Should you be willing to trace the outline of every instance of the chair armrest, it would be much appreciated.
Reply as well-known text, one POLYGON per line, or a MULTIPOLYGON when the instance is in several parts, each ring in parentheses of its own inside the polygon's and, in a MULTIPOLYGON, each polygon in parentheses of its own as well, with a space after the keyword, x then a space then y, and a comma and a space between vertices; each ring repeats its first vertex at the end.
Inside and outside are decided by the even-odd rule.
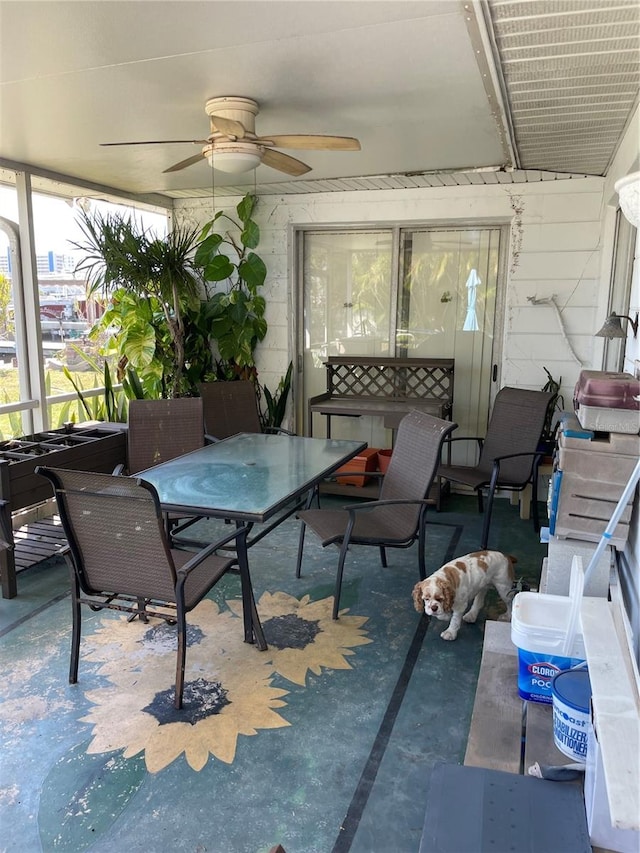
POLYGON ((194 555, 194 557, 177 570, 176 574, 180 577, 186 578, 190 572, 198 566, 202 562, 218 550, 222 548, 230 542, 246 536, 248 532, 248 527, 236 528, 229 534, 202 549, 194 555))
POLYGON ((532 470, 536 473, 541 460, 546 455, 545 451, 535 451, 533 452, 525 452, 503 455, 494 458, 490 483, 490 490, 494 491, 498 484, 500 472, 500 465, 502 461, 515 458, 524 457, 533 457, 532 470))
POLYGON ((506 459, 531 456, 529 457, 536 457, 540 460, 546 455, 546 451, 531 451, 527 452, 523 452, 511 454, 507 454, 494 457, 493 461, 494 463, 502 461, 506 459))
POLYGON ((293 432, 281 427, 265 427, 264 432, 268 434, 281 434, 290 436, 294 436, 297 434, 293 432))
POLYGON ((205 441, 205 445, 209 444, 213 444, 218 442, 221 440, 210 434, 205 434, 204 437, 205 441))
POLYGON ((124 463, 120 463, 113 469, 112 474, 112 476, 123 476, 125 471, 125 465, 124 463))
POLYGON ((323 482, 334 481, 347 477, 360 476, 367 478, 374 478, 379 479, 384 478, 386 472, 374 471, 356 471, 342 472, 336 471, 323 478, 323 482))
POLYGON ((453 437, 449 435, 444 437, 442 441, 443 445, 451 443, 457 441, 476 441, 481 449, 484 442, 484 437, 478 436, 461 436, 453 437))
POLYGON ((359 511, 370 511, 378 507, 382 507, 396 505, 430 505, 429 499, 390 499, 392 500, 372 501, 368 501, 364 503, 344 505, 342 509, 354 514, 359 511))
POLYGON ((452 437, 451 435, 447 435, 443 438, 441 447, 440 458, 442 461, 443 453, 446 448, 447 454, 447 464, 451 465, 451 443, 459 441, 475 441, 478 445, 478 453, 482 452, 484 441, 484 437, 478 436, 464 436, 452 437))

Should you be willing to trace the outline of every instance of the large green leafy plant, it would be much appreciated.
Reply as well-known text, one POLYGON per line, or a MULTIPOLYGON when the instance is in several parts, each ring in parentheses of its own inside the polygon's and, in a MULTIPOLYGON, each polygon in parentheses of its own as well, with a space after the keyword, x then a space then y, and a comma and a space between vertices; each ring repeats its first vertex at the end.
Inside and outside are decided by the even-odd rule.
POLYGON ((210 323, 211 335, 215 342, 219 356, 217 375, 220 379, 251 378, 255 380, 256 372, 254 354, 257 343, 263 340, 267 331, 267 322, 264 318, 266 303, 260 291, 266 278, 266 267, 263 261, 254 251, 260 240, 260 228, 252 217, 257 203, 257 197, 248 193, 236 207, 237 221, 221 210, 205 225, 200 234, 200 243, 195 254, 195 263, 207 281, 218 283, 226 282, 226 287, 213 295, 204 308, 205 317, 210 323), (213 229, 228 224, 234 227, 222 233, 213 229))
MULTIPOLYGON (((202 311, 204 281, 193 255, 199 243, 198 230, 176 225, 164 238, 144 228, 128 213, 81 212, 78 220, 84 239, 74 244, 85 255, 76 268, 87 276, 90 296, 99 291, 110 303, 99 326, 114 331, 106 349, 117 356, 119 379, 125 374, 127 364, 133 366, 140 377, 146 396, 176 396, 193 391, 190 355, 186 349, 195 318, 199 319, 202 311)), ((211 360, 207 345, 198 347, 198 357, 206 350, 206 363, 201 372, 209 367, 211 360)))

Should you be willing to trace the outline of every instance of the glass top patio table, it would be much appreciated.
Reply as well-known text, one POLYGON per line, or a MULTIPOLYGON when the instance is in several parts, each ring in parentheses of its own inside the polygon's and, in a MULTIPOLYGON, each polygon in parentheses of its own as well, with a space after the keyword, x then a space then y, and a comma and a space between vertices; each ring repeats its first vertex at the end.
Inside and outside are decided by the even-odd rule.
POLYGON ((311 438, 285 435, 241 433, 141 472, 137 476, 155 486, 163 510, 193 513, 198 515, 261 523, 267 520, 294 499, 308 491, 367 446, 363 441, 311 438))
POLYGON ((308 505, 311 500, 316 484, 366 447, 366 443, 348 440, 321 439, 284 435, 241 433, 140 472, 137 476, 155 487, 163 510, 234 521, 247 532, 237 540, 236 548, 244 579, 242 592, 245 641, 256 644, 263 651, 267 646, 255 603, 248 564, 247 549, 299 508, 306 492, 308 505), (272 519, 260 534, 249 540, 248 533, 254 523, 262 523, 272 519))

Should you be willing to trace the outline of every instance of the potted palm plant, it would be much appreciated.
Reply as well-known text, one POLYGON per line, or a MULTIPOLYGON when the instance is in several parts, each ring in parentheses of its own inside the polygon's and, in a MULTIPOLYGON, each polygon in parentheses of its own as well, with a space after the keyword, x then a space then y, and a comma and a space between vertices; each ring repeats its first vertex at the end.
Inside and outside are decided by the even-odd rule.
MULTIPOLYGON (((73 244, 84 254, 76 269, 86 275, 90 294, 101 293, 110 302, 101 322, 103 328, 115 327, 117 331, 112 340, 121 375, 129 364, 138 372, 148 396, 176 396, 190 392, 193 378, 188 375, 191 354, 185 349, 193 326, 199 321, 202 310, 204 281, 194 256, 199 241, 198 230, 176 225, 163 238, 142 227, 127 213, 81 212, 78 216, 84 239, 73 244)), ((199 355, 210 365, 210 349, 197 340, 199 355)))

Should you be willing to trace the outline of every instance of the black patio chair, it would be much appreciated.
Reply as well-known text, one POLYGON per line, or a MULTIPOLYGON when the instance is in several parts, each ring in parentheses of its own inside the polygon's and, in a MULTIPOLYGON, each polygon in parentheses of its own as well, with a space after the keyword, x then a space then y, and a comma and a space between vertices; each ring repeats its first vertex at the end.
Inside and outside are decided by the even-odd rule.
POLYGON ((205 432, 216 441, 241 433, 256 433, 269 432, 293 434, 280 427, 263 429, 260 418, 256 390, 253 382, 249 380, 202 382, 198 388, 203 405, 205 432))
MULTIPOLYGON (((195 397, 165 399, 134 399, 129 402, 127 438, 127 465, 118 465, 113 474, 134 474, 202 447, 213 440, 205 434, 202 399, 195 397)), ((183 530, 200 519, 175 513, 164 513, 167 531, 171 532, 178 522, 183 530)))
POLYGON ((226 537, 194 554, 173 549, 165 531, 157 494, 153 486, 138 478, 123 477, 40 466, 35 471, 49 479, 53 486, 60 516, 68 544, 63 551, 71 575, 72 620, 73 624, 69 682, 77 683, 82 618, 81 605, 87 605, 94 611, 109 609, 125 612, 146 622, 152 616, 177 625, 177 659, 175 685, 175 708, 181 709, 184 685, 186 650, 186 616, 237 561, 241 574, 246 635, 258 623, 246 559, 215 553, 230 541, 246 534, 244 530, 235 530, 226 537))
POLYGON ((382 479, 379 500, 345 506, 341 509, 310 509, 298 513, 301 523, 296 575, 300 578, 306 526, 310 527, 321 539, 323 548, 333 543, 340 546, 334 599, 333 618, 338 619, 340 594, 346 554, 352 545, 371 545, 378 546, 383 567, 387 567, 386 547, 406 548, 418 541, 418 562, 420 579, 425 579, 425 515, 429 502, 427 497, 432 484, 440 457, 443 440, 457 425, 417 411, 412 411, 401 420, 388 470, 382 479))
POLYGON ((183 398, 141 400, 137 399, 129 401, 127 441, 127 473, 134 474, 202 447, 210 440, 205 435, 202 399, 195 397, 181 397, 183 398))
POLYGON ((540 530, 537 496, 538 467, 545 452, 539 449, 547 409, 553 397, 552 393, 507 387, 503 387, 496 396, 489 423, 485 437, 449 437, 446 442, 447 446, 456 441, 476 441, 479 448, 479 456, 476 466, 441 464, 437 472, 440 482, 446 480, 471 487, 477 493, 479 512, 484 512, 483 528, 480 548, 487 549, 494 497, 497 490, 522 491, 531 483, 532 489, 532 515, 536 532, 540 530), (483 491, 486 487, 487 491, 486 509, 483 505, 483 491))

